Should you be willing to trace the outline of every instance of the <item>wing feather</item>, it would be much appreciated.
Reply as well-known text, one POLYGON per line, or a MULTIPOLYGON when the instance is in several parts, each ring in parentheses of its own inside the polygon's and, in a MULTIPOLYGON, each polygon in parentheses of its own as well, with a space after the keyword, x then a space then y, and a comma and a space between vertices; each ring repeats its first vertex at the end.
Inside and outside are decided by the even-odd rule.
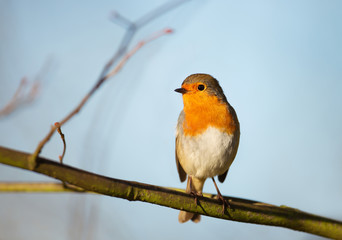
POLYGON ((178 149, 180 142, 179 144, 179 139, 178 135, 183 133, 182 130, 182 124, 184 120, 184 111, 181 111, 181 112, 178 119, 176 135, 175 153, 175 154, 177 169, 179 176, 181 182, 184 182, 186 179, 187 174, 186 173, 180 163, 179 158, 177 153, 177 149, 178 149))
MULTIPOLYGON (((234 119, 234 121, 236 125, 236 129, 235 136, 233 144, 236 145, 232 148, 235 149, 235 150, 229 158, 232 158, 234 160, 237 153, 238 148, 239 144, 240 134, 240 125, 234 108, 228 103, 229 110, 232 115, 234 119)), ((218 176, 219 181, 222 183, 223 183, 226 178, 229 168, 224 173, 218 176)))
POLYGON ((178 141, 178 137, 176 137, 176 148, 175 152, 176 160, 177 169, 179 176, 181 182, 184 182, 186 179, 187 174, 186 174, 179 161, 177 151, 178 141))

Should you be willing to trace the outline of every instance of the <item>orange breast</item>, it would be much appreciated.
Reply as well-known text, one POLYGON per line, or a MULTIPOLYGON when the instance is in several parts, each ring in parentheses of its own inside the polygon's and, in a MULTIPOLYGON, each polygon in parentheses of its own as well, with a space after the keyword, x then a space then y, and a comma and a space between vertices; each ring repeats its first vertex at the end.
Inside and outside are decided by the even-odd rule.
POLYGON ((216 96, 210 96, 205 93, 185 94, 184 93, 183 97, 185 117, 183 124, 184 134, 194 136, 203 132, 210 126, 216 127, 221 129, 229 134, 233 134, 236 128, 236 125, 232 116, 228 109, 228 107, 225 103, 221 103, 216 96))

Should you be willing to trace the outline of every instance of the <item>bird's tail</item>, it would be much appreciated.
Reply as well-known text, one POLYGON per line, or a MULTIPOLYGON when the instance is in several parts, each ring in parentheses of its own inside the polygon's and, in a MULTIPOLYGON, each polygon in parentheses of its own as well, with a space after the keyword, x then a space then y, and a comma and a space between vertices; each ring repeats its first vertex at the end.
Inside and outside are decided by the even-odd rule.
MULTIPOLYGON (((202 195, 202 191, 205 180, 199 179, 189 176, 187 182, 186 193, 188 193, 190 194, 191 192, 197 195, 202 195)), ((193 222, 198 223, 201 219, 201 215, 194 213, 184 211, 180 211, 178 218, 178 219, 180 223, 184 223, 191 219, 193 222)))

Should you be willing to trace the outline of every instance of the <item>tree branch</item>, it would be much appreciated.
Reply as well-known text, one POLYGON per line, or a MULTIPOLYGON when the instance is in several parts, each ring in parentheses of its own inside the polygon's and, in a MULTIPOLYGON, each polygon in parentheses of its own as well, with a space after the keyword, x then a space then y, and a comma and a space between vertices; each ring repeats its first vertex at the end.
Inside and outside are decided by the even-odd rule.
POLYGON ((68 186, 66 187, 63 183, 55 182, 29 182, 31 183, 23 182, 0 182, 0 192, 5 193, 25 193, 23 192, 32 193, 47 193, 52 192, 50 193, 63 192, 68 192, 93 193, 85 191, 81 188, 73 186, 68 186))
POLYGON ((59 123, 60 122, 57 122, 54 124, 57 129, 57 131, 60 135, 63 143, 63 150, 62 155, 59 156, 60 163, 63 164, 63 159, 65 155, 66 149, 66 145, 65 136, 62 132, 61 127, 59 123))
POLYGON ((54 126, 52 125, 48 133, 39 143, 34 152, 29 159, 29 168, 30 170, 34 169, 37 163, 38 156, 45 145, 50 139, 58 128, 59 128, 71 119, 75 115, 80 112, 80 111, 86 103, 98 88, 107 80, 112 77, 119 72, 128 60, 140 49, 146 44, 162 36, 167 34, 172 33, 172 29, 166 28, 159 31, 154 34, 148 38, 139 42, 133 49, 129 51, 113 69, 104 76, 98 80, 91 90, 89 91, 73 111, 72 111, 54 126))
POLYGON ((24 105, 32 103, 38 96, 44 77, 50 69, 51 61, 50 59, 46 61, 45 62, 36 76, 32 81, 27 81, 29 80, 25 77, 22 78, 20 83, 16 91, 9 102, 1 109, 0 110, 0 118, 3 117, 10 115, 24 105))
MULTIPOLYGON (((109 78, 116 74, 122 67, 129 58, 138 50, 147 43, 165 34, 172 33, 171 29, 164 29, 148 39, 142 41, 137 44, 131 51, 127 53, 128 45, 129 45, 138 29, 139 29, 151 21, 157 18, 161 15, 189 0, 176 0, 168 2, 148 13, 138 20, 134 22, 130 21, 118 13, 114 11, 112 15, 112 20, 116 22, 121 23, 126 28, 126 32, 117 51, 115 53, 113 57, 106 64, 101 72, 100 76, 97 81, 93 87, 72 112, 71 112, 58 123, 60 127, 68 121, 76 114, 80 111, 83 106, 98 88, 109 78), (121 61, 116 65, 114 64, 122 57, 121 61)), ((45 144, 49 141, 57 129, 57 126, 51 126, 50 130, 46 136, 41 140, 33 153, 30 158, 30 169, 34 169, 36 162, 37 158, 45 144)))
MULTIPOLYGON (((251 223, 283 227, 326 237, 337 239, 342 239, 342 222, 311 214, 292 208, 284 206, 277 206, 249 200, 230 197, 224 197, 230 202, 231 208, 226 210, 228 211, 222 214, 222 203, 216 199, 205 197, 199 197, 199 204, 196 205, 192 196, 188 194, 178 191, 157 186, 111 178, 92 173, 55 162, 44 158, 38 157, 38 164, 33 171, 52 177, 81 188, 85 190, 105 195, 126 199, 130 201, 142 201, 176 209, 184 210, 212 217, 241 222, 251 223)), ((0 163, 24 169, 29 170, 29 160, 30 154, 17 151, 2 147, 0 147, 0 163)))

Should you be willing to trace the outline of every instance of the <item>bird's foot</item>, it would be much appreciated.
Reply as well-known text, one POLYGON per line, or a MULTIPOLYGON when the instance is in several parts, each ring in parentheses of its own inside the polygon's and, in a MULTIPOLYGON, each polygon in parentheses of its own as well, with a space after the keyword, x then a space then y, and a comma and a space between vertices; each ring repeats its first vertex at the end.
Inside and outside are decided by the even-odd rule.
POLYGON ((228 201, 219 193, 218 193, 217 197, 220 201, 221 199, 222 205, 222 214, 224 214, 227 208, 230 209, 231 207, 228 201))
POLYGON ((204 194, 193 191, 191 191, 190 194, 191 195, 194 197, 196 206, 200 205, 199 204, 198 196, 199 197, 203 197, 203 195, 204 194))

